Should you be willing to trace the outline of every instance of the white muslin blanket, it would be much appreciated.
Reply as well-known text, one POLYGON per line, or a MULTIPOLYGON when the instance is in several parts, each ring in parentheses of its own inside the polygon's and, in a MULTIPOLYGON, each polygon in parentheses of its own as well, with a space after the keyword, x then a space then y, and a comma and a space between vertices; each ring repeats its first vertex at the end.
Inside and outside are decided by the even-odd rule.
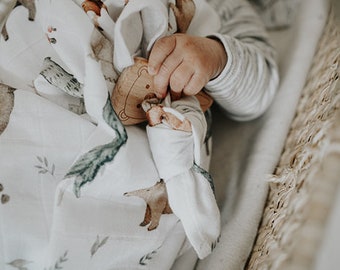
POLYGON ((192 246, 200 258, 206 257, 216 245, 220 232, 220 218, 207 169, 210 157, 206 155, 204 141, 206 134, 205 118, 196 99, 192 98, 167 104, 190 120, 193 130, 192 134, 173 130, 163 125, 145 128, 138 126, 124 127, 117 118, 111 105, 109 97, 120 71, 132 64, 134 55, 146 56, 154 41, 161 36, 169 34, 168 23, 176 22, 163 2, 152 0, 131 0, 124 8, 124 2, 105 1, 109 10, 114 7, 121 12, 112 17, 102 8, 102 15, 97 21, 105 38, 96 28, 84 11, 75 2, 66 0, 37 1, 37 14, 34 22, 27 22, 26 11, 23 7, 16 8, 10 15, 6 25, 10 36, 8 41, 0 40, 0 60, 1 82, 18 89, 14 91, 14 106, 8 126, 0 137, 0 182, 10 199, 0 210, 1 223, 0 263, 5 269, 13 267, 24 269, 162 269, 169 269, 178 255, 192 246), (166 183, 168 200, 173 213, 160 215, 158 227, 150 231, 140 224, 152 208, 160 179, 166 183), (138 196, 124 196, 131 191, 137 191, 138 196), (65 81, 57 79, 65 76, 65 81))
POLYGON ((206 124, 204 114, 201 112, 199 103, 195 97, 186 97, 178 101, 172 102, 171 107, 182 113, 184 117, 190 120, 192 130, 192 134, 184 131, 173 130, 163 124, 151 127, 147 126, 147 132, 153 157, 160 176, 166 182, 169 201, 169 203, 174 213, 180 218, 187 236, 200 258, 204 258, 211 253, 217 243, 220 232, 220 219, 219 212, 211 185, 212 185, 212 180, 208 172, 198 166, 202 166, 202 158, 201 147, 204 143, 206 131, 206 124))

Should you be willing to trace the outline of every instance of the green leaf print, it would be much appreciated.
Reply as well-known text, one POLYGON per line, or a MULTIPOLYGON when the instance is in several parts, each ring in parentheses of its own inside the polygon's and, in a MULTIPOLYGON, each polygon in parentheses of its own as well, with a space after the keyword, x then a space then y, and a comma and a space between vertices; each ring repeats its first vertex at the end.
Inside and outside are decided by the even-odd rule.
POLYGON ((144 266, 147 265, 150 260, 152 260, 153 256, 157 253, 157 250, 155 250, 147 254, 140 258, 139 263, 139 264, 144 266))
MULTIPOLYGON (((68 260, 67 255, 68 255, 68 251, 64 251, 66 252, 61 256, 59 258, 55 263, 54 265, 49 267, 48 270, 61 270, 65 268, 61 265, 63 264, 68 260)), ((47 268, 44 268, 44 270, 47 270, 47 268)))
POLYGON ((33 166, 39 170, 38 173, 41 174, 45 174, 47 173, 51 175, 52 176, 54 176, 55 170, 55 166, 56 165, 52 164, 49 169, 49 163, 46 157, 42 157, 38 156, 36 157, 39 163, 40 164, 33 166))
POLYGON ((67 174, 66 174, 65 178, 72 177, 76 177, 74 184, 74 192, 77 197, 80 197, 80 188, 85 184, 92 181, 96 176, 102 166, 104 166, 107 162, 111 162, 114 158, 118 152, 121 146, 125 144, 127 140, 127 134, 125 129, 113 109, 109 97, 103 109, 103 118, 108 125, 115 131, 116 135, 115 139, 111 142, 106 144, 97 146, 81 156, 79 158, 71 168, 67 174))
POLYGON ((215 195, 215 189, 212 176, 211 176, 209 172, 204 169, 196 164, 195 162, 192 167, 193 171, 200 174, 208 181, 213 192, 215 195))
POLYGON ((96 241, 94 243, 91 248, 91 257, 97 252, 99 248, 106 244, 106 243, 109 238, 109 236, 104 237, 101 241, 98 235, 97 236, 96 241))
POLYGON ((23 259, 16 259, 6 264, 10 265, 15 268, 19 270, 26 270, 29 268, 25 267, 28 264, 32 263, 32 261, 30 261, 23 259))
POLYGON ((106 103, 103 109, 103 118, 108 125, 114 130, 115 130, 118 136, 125 137, 126 137, 127 140, 127 136, 124 125, 122 124, 114 110, 111 103, 110 98, 108 98, 106 103))

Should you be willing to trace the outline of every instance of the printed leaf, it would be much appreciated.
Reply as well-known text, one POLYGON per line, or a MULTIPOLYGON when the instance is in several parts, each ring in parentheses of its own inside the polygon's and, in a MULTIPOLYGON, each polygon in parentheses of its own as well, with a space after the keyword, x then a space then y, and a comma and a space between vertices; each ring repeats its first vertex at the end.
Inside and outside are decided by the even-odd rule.
POLYGON ((47 269, 52 270, 58 270, 63 269, 62 264, 68 260, 67 256, 68 252, 69 251, 65 251, 65 253, 61 256, 59 258, 55 263, 54 266, 51 266, 47 269))
POLYGON ((157 252, 157 251, 159 248, 157 250, 153 250, 153 251, 147 254, 140 258, 139 263, 139 264, 144 266, 147 265, 148 261, 150 261, 157 252))
POLYGON ((44 163, 47 168, 48 166, 48 161, 46 157, 44 157, 44 163))
POLYGON ((72 167, 65 177, 69 177, 76 176, 76 179, 74 185, 74 191, 77 197, 81 196, 80 195, 80 188, 85 184, 92 181, 96 176, 101 167, 108 162, 112 161, 115 156, 118 152, 120 148, 125 142, 120 138, 116 138, 112 142, 107 144, 98 146, 94 148, 80 157, 72 167))
POLYGON ((68 251, 65 251, 65 252, 61 258, 60 256, 60 262, 66 262, 68 260, 67 257, 68 251))
POLYGON ((106 243, 109 238, 109 236, 106 237, 100 242, 99 247, 101 247, 106 244, 106 243))
POLYGON ((125 129, 118 118, 113 109, 110 101, 109 97, 103 109, 103 117, 107 124, 114 129, 116 135, 115 139, 111 142, 106 144, 97 146, 92 149, 88 152, 82 155, 74 164, 64 178, 72 177, 76 177, 74 184, 74 192, 77 197, 81 196, 80 195, 80 188, 85 184, 92 181, 96 176, 102 166, 104 166, 107 162, 111 162, 114 158, 118 152, 121 146, 125 144, 127 140, 127 134, 125 129))
POLYGON ((122 124, 114 110, 111 103, 110 99, 108 98, 106 103, 103 109, 103 118, 105 121, 112 129, 116 131, 116 133, 120 138, 120 136, 124 139, 126 140, 127 138, 127 134, 123 124, 122 124))
POLYGON ((198 166, 195 162, 192 168, 193 170, 193 171, 200 174, 205 178, 206 178, 209 183, 212 190, 215 195, 215 189, 212 176, 205 170, 202 167, 198 166))
POLYGON ((14 260, 6 264, 13 266, 12 267, 16 268, 20 270, 27 270, 26 266, 25 268, 24 266, 30 263, 31 263, 33 262, 23 259, 18 259, 14 260))
POLYGON ((95 242, 94 242, 91 248, 91 257, 96 253, 99 247, 100 239, 99 241, 99 237, 98 234, 95 242))
POLYGON ((53 163, 50 171, 48 167, 49 165, 48 159, 46 157, 42 157, 36 156, 36 157, 41 164, 42 165, 35 165, 34 167, 38 169, 39 169, 38 173, 43 174, 50 173, 53 177, 54 175, 55 170, 55 166, 53 163))
POLYGON ((96 241, 94 243, 91 248, 91 257, 97 252, 100 247, 104 246, 109 238, 109 236, 104 237, 100 242, 100 239, 98 235, 97 236, 96 241))

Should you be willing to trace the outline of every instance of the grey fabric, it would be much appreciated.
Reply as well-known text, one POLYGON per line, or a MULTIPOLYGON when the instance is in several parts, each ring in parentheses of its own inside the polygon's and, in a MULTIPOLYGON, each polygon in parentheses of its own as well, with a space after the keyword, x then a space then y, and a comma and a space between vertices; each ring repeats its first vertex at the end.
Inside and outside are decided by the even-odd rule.
POLYGON ((276 29, 288 27, 292 24, 295 18, 299 5, 301 1, 299 0, 248 0, 253 5, 260 15, 265 24, 268 29, 276 29))

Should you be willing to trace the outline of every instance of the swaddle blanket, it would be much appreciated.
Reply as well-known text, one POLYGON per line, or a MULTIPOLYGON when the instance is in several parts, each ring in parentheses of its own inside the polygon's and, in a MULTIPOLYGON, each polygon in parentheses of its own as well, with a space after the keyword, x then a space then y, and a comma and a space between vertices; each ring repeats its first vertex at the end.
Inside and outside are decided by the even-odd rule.
MULTIPOLYGON (((90 12, 88 17, 76 3, 67 0, 37 1, 37 11, 35 21, 27 24, 25 8, 16 8, 10 15, 6 25, 10 39, 0 42, 0 69, 2 82, 18 89, 14 91, 14 106, 8 126, 0 137, 0 181, 9 199, 0 209, 1 224, 0 262, 7 267, 34 269, 142 269, 168 269, 179 254, 187 249, 186 236, 201 259, 207 256, 215 246, 220 232, 219 213, 206 169, 210 159, 205 150, 206 122, 195 97, 165 104, 190 121, 193 132, 189 133, 173 130, 163 124, 148 128, 147 136, 143 127, 137 126, 124 127, 118 119, 110 103, 109 95, 121 70, 133 63, 133 57, 137 55, 146 56, 155 40, 163 35, 174 33, 176 28, 174 17, 162 2, 154 0, 132 0, 127 3, 116 1, 106 1, 108 12, 102 8, 100 18, 90 12), (170 213, 169 206, 174 214, 163 215, 154 221, 153 206, 163 200, 168 195, 169 205, 164 205, 163 214, 170 213), (149 230, 138 225, 142 221, 142 226, 151 223, 149 230)), ((193 26, 201 19, 199 13, 194 17, 193 26)), ((211 18, 218 28, 218 20, 213 12, 211 18)), ((198 1, 196 7, 204 5, 198 1)))
POLYGON ((180 218, 187 236, 200 258, 207 256, 212 251, 216 244, 220 230, 220 223, 219 212, 210 186, 212 182, 211 178, 205 170, 199 166, 202 162, 201 157, 202 155, 200 146, 204 144, 206 126, 203 113, 201 112, 199 103, 195 97, 186 97, 181 100, 173 102, 171 107, 182 113, 191 122, 192 133, 171 130, 165 125, 157 125, 153 127, 147 126, 147 132, 153 157, 160 176, 160 177, 166 181, 170 205, 175 214, 180 218))

